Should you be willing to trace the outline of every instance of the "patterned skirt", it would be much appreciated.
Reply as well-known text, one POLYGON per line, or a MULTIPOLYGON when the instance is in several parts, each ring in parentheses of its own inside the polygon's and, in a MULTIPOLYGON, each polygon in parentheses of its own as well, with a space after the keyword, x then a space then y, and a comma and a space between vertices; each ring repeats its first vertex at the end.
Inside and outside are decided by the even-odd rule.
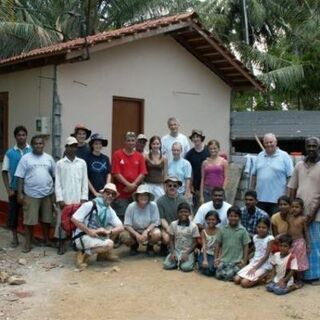
POLYGON ((320 278, 320 223, 319 221, 315 221, 310 224, 309 228, 310 244, 309 265, 309 270, 305 272, 304 273, 304 279, 307 280, 315 280, 320 278))
POLYGON ((296 257, 298 265, 298 271, 305 271, 309 269, 309 265, 307 253, 306 243, 304 238, 294 239, 292 246, 292 250, 291 251, 296 257))

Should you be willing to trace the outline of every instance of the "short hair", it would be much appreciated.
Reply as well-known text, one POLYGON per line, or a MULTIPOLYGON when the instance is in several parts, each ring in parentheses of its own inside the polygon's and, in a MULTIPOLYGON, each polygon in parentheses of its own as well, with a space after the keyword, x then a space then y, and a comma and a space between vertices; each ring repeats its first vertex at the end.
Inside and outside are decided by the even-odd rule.
POLYGON ((178 212, 184 209, 187 210, 191 213, 191 209, 190 205, 186 202, 183 202, 179 204, 177 208, 177 212, 180 213, 178 212))
POLYGON ((31 142, 30 142, 32 146, 34 144, 35 140, 40 139, 44 142, 44 139, 42 135, 36 135, 31 138, 31 142))
POLYGON ((25 126, 21 125, 20 125, 16 127, 15 128, 13 134, 14 132, 14 136, 15 138, 20 131, 26 132, 25 133, 27 136, 28 134, 28 132, 25 126))
POLYGON ((241 217, 241 209, 237 206, 231 206, 227 211, 227 217, 229 217, 232 212, 236 214, 240 217, 241 217))
POLYGON ((215 187, 214 187, 211 192, 212 196, 215 192, 223 192, 224 195, 225 191, 223 187, 217 187, 219 186, 215 187))
POLYGON ((299 204, 303 209, 304 207, 304 202, 301 198, 297 197, 298 198, 294 198, 291 203, 295 203, 294 202, 299 204))
POLYGON ((293 242, 293 240, 291 236, 287 234, 283 234, 279 236, 278 241, 279 244, 284 243, 288 244, 291 248, 291 246, 293 242))
POLYGON ((175 117, 169 117, 167 121, 167 125, 170 125, 168 124, 172 121, 178 122, 176 123, 180 124, 177 118, 175 117))
POLYGON ((277 139, 274 133, 266 133, 263 138, 264 141, 267 137, 270 137, 274 139, 276 142, 277 140, 277 139))
POLYGON ((255 198, 253 199, 257 200, 257 192, 254 190, 249 190, 245 192, 245 197, 249 196, 255 198))
POLYGON ((207 145, 208 147, 212 145, 216 145, 218 148, 219 149, 220 149, 220 145, 219 141, 218 141, 214 139, 210 139, 212 140, 208 141, 207 145))
POLYGON ((211 210, 210 211, 209 210, 205 216, 205 220, 207 220, 210 216, 214 216, 216 219, 218 224, 219 222, 220 224, 221 220, 219 216, 219 213, 217 211, 211 210))
POLYGON ((259 218, 257 222, 257 226, 261 223, 265 224, 269 230, 270 228, 271 223, 269 218, 267 217, 262 217, 260 218, 259 218))
POLYGON ((290 205, 291 203, 291 198, 289 196, 283 195, 279 197, 277 201, 278 206, 280 203, 280 201, 284 201, 290 205))
POLYGON ((180 147, 181 151, 183 150, 182 145, 180 142, 174 142, 171 147, 171 149, 175 146, 179 146, 180 147))

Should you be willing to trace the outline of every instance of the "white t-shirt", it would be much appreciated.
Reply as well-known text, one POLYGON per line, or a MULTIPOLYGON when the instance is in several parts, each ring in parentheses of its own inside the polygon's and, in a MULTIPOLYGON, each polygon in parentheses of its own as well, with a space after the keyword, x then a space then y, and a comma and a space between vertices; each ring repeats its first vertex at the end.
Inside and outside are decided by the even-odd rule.
MULTIPOLYGON (((264 238, 259 238, 258 235, 254 235, 253 238, 254 245, 255 249, 253 258, 250 260, 250 264, 258 262, 265 254, 269 243, 270 241, 274 240, 274 237, 272 235, 268 235, 264 238)), ((272 268, 270 264, 270 256, 267 260, 260 268, 262 268, 266 270, 268 270, 272 269, 272 268)))
POLYGON ((232 205, 224 201, 222 206, 220 209, 216 209, 213 204, 213 201, 209 201, 201 205, 198 210, 195 217, 194 218, 193 222, 197 224, 203 225, 204 228, 208 227, 207 226, 205 218, 206 215, 209 211, 213 210, 217 212, 221 221, 217 226, 223 226, 228 224, 227 213, 227 211, 231 206, 232 205))
POLYGON ((166 135, 161 138, 162 148, 162 152, 167 158, 169 163, 173 158, 172 153, 172 146, 175 142, 179 142, 182 146, 182 150, 181 157, 184 158, 186 154, 190 149, 190 145, 188 139, 184 134, 178 133, 179 134, 175 137, 174 137, 169 134, 166 135))
MULTIPOLYGON (((287 269, 288 270, 298 270, 298 266, 296 257, 291 255, 293 254, 291 253, 290 253, 286 256, 282 258, 280 254, 280 252, 276 252, 276 253, 272 255, 270 260, 271 264, 271 265, 275 266, 276 270, 276 272, 273 282, 278 283, 281 279, 285 277, 287 269)), ((288 287, 292 285, 294 282, 294 280, 292 276, 287 283, 288 287)))

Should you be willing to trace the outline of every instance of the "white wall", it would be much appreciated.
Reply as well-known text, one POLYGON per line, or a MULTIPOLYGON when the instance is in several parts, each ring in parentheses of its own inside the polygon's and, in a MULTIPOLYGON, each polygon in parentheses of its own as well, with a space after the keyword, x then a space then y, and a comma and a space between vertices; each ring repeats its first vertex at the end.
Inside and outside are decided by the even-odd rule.
POLYGON ((181 131, 189 135, 194 128, 202 129, 207 137, 219 139, 223 150, 229 151, 229 126, 230 88, 219 78, 170 37, 160 36, 133 42, 106 50, 92 53, 89 61, 78 63, 59 65, 58 70, 58 89, 62 105, 62 111, 63 141, 77 122, 84 123, 94 131, 98 131, 107 137, 111 147, 112 117, 112 96, 120 96, 145 99, 145 134, 149 137, 155 134, 162 135, 167 133, 167 118, 174 115, 181 121, 181 131))
MULTIPOLYGON (((53 77, 53 66, 48 66, 46 67, 33 69, 1 75, 0 76, 0 92, 8 92, 9 94, 8 100, 9 118, 8 128, 9 146, 12 146, 15 142, 13 135, 14 128, 18 125, 24 125, 28 130, 29 141, 35 133, 35 118, 38 117, 43 116, 51 118, 52 99, 53 83, 52 79, 46 79, 53 77)), ((3 183, 0 183, 0 200, 6 200, 3 183)), ((51 152, 51 141, 49 136, 46 148, 46 152, 51 152)))

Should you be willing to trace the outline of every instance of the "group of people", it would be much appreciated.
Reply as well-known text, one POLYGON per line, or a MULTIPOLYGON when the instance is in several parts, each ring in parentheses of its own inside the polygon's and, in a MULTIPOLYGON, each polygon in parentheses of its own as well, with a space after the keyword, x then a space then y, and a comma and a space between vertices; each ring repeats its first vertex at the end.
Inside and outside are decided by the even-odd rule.
POLYGON ((71 204, 81 204, 70 219, 75 227, 72 239, 77 249, 76 263, 79 268, 85 268, 91 255, 96 254, 98 260, 118 260, 112 253, 113 247, 124 244, 130 247, 130 255, 137 255, 143 246, 148 255, 154 255, 157 250, 164 258, 164 268, 192 271, 197 260, 199 271, 223 280, 233 280, 244 287, 250 287, 266 281, 271 269, 276 273, 266 288, 277 294, 283 294, 300 287, 303 280, 318 280, 320 276, 320 177, 319 138, 306 139, 306 157, 293 168, 292 160, 286 152, 278 148, 276 137, 272 134, 266 134, 263 140, 264 150, 258 156, 254 166, 251 188, 245 195, 245 206, 241 209, 226 202, 224 189, 229 185, 227 156, 221 152, 218 140, 211 140, 205 145, 203 131, 194 129, 189 137, 192 143, 191 148, 188 138, 179 131, 179 123, 176 118, 168 118, 169 133, 161 138, 157 135, 150 138, 148 151, 146 147, 148 140, 145 135, 129 132, 125 134, 123 147, 113 153, 111 161, 101 150, 108 145, 108 140, 82 125, 77 125, 71 135, 66 139, 63 157, 56 163, 50 155, 44 152, 44 137, 35 135, 31 140, 31 147, 27 143, 27 129, 19 125, 14 131, 16 145, 8 150, 4 158, 2 172, 9 200, 8 226, 12 231, 12 247, 18 246, 17 225, 19 208, 23 207, 23 221, 25 228, 25 241, 22 252, 30 252, 33 244, 33 227, 40 221, 43 232, 44 245, 50 245, 49 230, 54 211, 56 218, 55 237, 61 241, 57 253, 64 254, 67 236, 61 226, 61 212, 71 204))

